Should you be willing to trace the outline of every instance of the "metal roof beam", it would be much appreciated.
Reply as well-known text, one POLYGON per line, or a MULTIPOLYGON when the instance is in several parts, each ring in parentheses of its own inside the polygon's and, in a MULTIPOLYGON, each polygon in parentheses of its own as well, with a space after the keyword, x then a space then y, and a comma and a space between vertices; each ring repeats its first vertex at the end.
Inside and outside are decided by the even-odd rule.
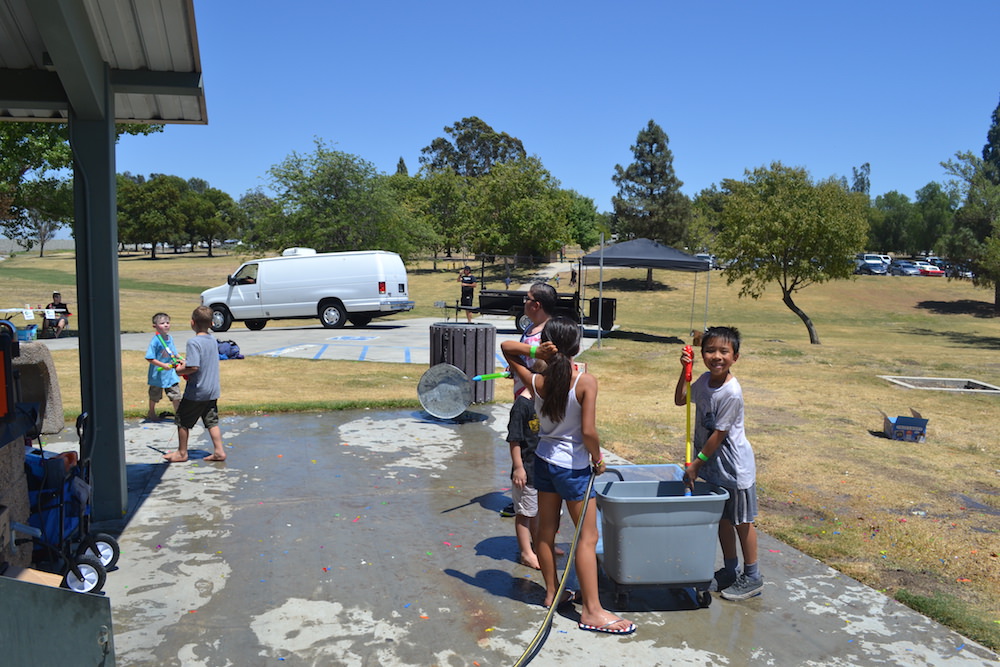
POLYGON ((202 74, 197 72, 165 72, 122 70, 114 70, 110 72, 112 90, 116 93, 160 95, 165 94, 171 95, 198 96, 202 94, 202 74))
POLYGON ((0 70, 0 108, 25 109, 65 110, 68 106, 67 96, 56 73, 40 70, 0 70))
POLYGON ((82 0, 32 0, 28 6, 64 89, 69 102, 78 117, 89 120, 98 120, 107 116, 110 111, 105 104, 107 97, 103 92, 106 64, 102 59, 98 43, 82 0))

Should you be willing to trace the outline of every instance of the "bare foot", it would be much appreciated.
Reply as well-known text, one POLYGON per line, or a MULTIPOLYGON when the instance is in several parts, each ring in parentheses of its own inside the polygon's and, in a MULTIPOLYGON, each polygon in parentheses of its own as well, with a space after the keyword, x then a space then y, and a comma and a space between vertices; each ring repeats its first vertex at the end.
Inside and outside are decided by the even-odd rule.
POLYGON ((223 461, 227 458, 225 454, 218 454, 214 453, 214 454, 204 457, 203 461, 212 461, 216 462, 223 461))
POLYGON ((520 564, 536 570, 540 570, 540 566, 536 556, 534 554, 526 555, 522 553, 519 560, 520 564))
POLYGON ((178 451, 175 451, 170 453, 163 456, 163 459, 170 463, 177 462, 186 462, 188 459, 187 452, 182 453, 178 451))

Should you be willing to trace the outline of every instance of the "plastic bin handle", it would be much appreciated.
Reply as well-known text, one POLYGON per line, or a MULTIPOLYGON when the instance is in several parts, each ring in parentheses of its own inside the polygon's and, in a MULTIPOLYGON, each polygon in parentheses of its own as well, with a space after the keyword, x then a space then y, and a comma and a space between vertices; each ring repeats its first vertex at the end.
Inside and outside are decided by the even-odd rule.
POLYGON ((614 468, 605 468, 605 474, 612 473, 616 475, 620 481, 624 481, 624 477, 620 471, 614 468))

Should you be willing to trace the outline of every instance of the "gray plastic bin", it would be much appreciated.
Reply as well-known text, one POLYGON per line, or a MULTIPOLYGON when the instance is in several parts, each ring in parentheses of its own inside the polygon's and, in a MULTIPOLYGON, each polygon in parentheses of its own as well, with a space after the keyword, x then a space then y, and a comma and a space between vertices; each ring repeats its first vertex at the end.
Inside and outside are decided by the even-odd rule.
POLYGON ((616 583, 627 584, 693 586, 713 580, 719 520, 729 494, 724 488, 696 481, 694 496, 684 496, 684 483, 676 481, 611 481, 598 490, 597 501, 602 511, 604 556, 603 565, 606 574, 616 583))

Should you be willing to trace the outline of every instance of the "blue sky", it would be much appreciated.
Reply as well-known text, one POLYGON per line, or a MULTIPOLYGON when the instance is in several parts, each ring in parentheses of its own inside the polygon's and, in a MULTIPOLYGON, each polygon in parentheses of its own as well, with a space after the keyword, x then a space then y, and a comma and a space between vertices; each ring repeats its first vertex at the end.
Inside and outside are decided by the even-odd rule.
POLYGON ((117 171, 202 178, 235 197, 268 184, 267 170, 293 152, 310 153, 317 137, 392 174, 401 156, 413 175, 419 167, 420 150, 461 117, 476 116, 519 139, 563 185, 594 199, 599 211, 611 210, 613 166, 630 162, 637 133, 653 118, 668 134, 676 171, 687 195, 775 160, 807 168, 814 178, 852 174, 852 168, 870 162, 872 195, 897 190, 911 197, 928 182, 947 180, 940 163, 962 150, 981 151, 1000 92, 995 30, 1000 21, 1000 5, 995 0, 790 2, 580 0, 477 2, 290 0, 286 2, 194 0, 209 119, 208 126, 169 126, 159 136, 122 138, 117 151, 117 171))

